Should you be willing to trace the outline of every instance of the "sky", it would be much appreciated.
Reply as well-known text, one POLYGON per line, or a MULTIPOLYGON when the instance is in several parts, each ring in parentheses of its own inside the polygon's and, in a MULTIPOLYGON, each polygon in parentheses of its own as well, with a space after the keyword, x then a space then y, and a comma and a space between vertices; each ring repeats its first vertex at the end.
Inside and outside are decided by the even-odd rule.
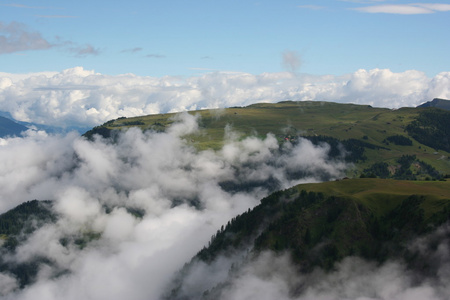
POLYGON ((26 1, 10 1, 0 0, 0 71, 8 73, 25 73, 49 71, 60 71, 78 66, 104 74, 113 75, 132 73, 139 76, 194 76, 210 72, 243 72, 255 75, 267 72, 294 71, 316 75, 343 75, 362 69, 388 69, 395 73, 413 70, 423 71, 429 78, 450 69, 449 47, 450 5, 446 1, 368 0, 319 0, 315 1, 289 0, 278 1, 260 0, 243 1, 199 0, 143 1, 26 1))
POLYGON ((269 1, 213 1, 209 0, 173 1, 90 1, 72 2, 50 1, 0 1, 0 113, 15 120, 62 128, 65 132, 76 128, 80 133, 114 118, 201 109, 243 106, 259 102, 300 101, 310 100, 362 104, 389 108, 414 107, 434 98, 450 99, 450 66, 448 29, 450 25, 450 5, 442 2, 420 2, 371 0, 269 1))

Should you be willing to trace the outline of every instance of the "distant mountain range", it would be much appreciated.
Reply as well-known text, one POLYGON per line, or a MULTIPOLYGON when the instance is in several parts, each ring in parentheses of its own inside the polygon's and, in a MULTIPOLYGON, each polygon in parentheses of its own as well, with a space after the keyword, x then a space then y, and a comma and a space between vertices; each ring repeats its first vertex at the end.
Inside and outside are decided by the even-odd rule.
MULTIPOLYGON (((34 123, 26 122, 15 121, 9 113, 7 112, 0 111, 0 137, 13 136, 20 136, 22 132, 27 130, 31 127, 34 127, 40 130, 45 130, 46 132, 53 133, 67 132, 73 130, 83 133, 91 128, 71 126, 65 129, 53 126, 43 125, 34 123)), ((436 98, 431 101, 429 101, 418 106, 418 108, 422 108, 431 107, 443 109, 450 110, 450 100, 436 98)), ((121 126, 144 125, 140 120, 135 124, 124 124, 121 126)), ((106 128, 109 126, 103 126, 106 128)))
POLYGON ((13 136, 20 136, 22 132, 27 130, 28 128, 9 119, 5 117, 0 117, 0 137, 13 136))
POLYGON ((89 127, 69 126, 64 128, 48 125, 39 124, 31 122, 26 122, 14 120, 10 113, 2 111, 0 111, 0 137, 15 136, 21 136, 21 133, 31 128, 35 128, 38 130, 42 130, 48 133, 62 133, 72 131, 76 131, 81 134, 92 128, 89 127))
POLYGON ((443 109, 448 110, 450 110, 450 100, 443 99, 439 98, 436 98, 431 101, 429 101, 418 106, 420 108, 431 107, 443 109))

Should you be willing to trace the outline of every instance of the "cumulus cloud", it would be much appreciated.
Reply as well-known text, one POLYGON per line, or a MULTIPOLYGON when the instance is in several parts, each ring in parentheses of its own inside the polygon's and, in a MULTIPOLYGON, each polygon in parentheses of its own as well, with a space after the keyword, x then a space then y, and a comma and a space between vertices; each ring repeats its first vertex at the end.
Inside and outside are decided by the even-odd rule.
MULTIPOLYGON (((0 73, 0 111, 7 111, 17 120, 63 127, 68 126, 91 127, 119 117, 130 117, 142 115, 190 110, 249 105, 258 102, 277 102, 287 100, 301 101, 306 100, 329 101, 346 103, 369 104, 373 106, 395 108, 406 106, 416 106, 435 97, 450 98, 448 86, 450 72, 442 72, 430 79, 423 72, 412 70, 399 73, 392 72, 388 69, 359 70, 353 73, 340 76, 327 75, 317 76, 287 72, 254 75, 246 73, 214 72, 195 77, 144 77, 128 74, 113 76, 103 74, 77 67, 56 73, 18 74, 0 73)), ((298 54, 287 55, 285 60, 292 69, 299 66, 298 54)))
POLYGON ((41 36, 40 32, 34 32, 29 30, 22 24, 16 22, 12 22, 8 24, 0 23, 0 54, 4 54, 24 51, 31 50, 42 50, 47 49, 56 46, 41 36))

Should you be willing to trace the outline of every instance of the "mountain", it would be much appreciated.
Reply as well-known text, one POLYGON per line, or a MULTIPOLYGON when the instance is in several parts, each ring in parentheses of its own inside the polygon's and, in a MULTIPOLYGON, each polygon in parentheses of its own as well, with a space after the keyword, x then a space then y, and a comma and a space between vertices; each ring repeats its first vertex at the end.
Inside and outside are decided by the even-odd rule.
POLYGON ((0 137, 13 136, 20 136, 22 132, 28 130, 28 128, 13 121, 5 117, 0 117, 0 137))
POLYGON ((36 123, 28 122, 17 121, 17 123, 28 128, 36 128, 37 130, 44 131, 51 134, 62 134, 67 133, 73 131, 75 131, 81 134, 85 132, 92 128, 90 128, 83 126, 82 127, 78 126, 73 126, 61 127, 49 125, 40 124, 36 123))
MULTIPOLYGON (((78 282, 84 286, 93 277, 92 287, 117 271, 112 282, 124 279, 124 274, 132 275, 123 286, 121 297, 131 292, 137 277, 145 289, 154 278, 141 274, 152 274, 162 278, 154 291, 165 291, 166 299, 241 299, 246 297, 221 296, 232 286, 243 285, 253 292, 259 289, 243 278, 255 272, 272 288, 272 278, 288 289, 287 299, 354 299, 358 297, 296 297, 304 294, 312 278, 325 277, 334 272, 347 260, 354 258, 370 270, 394 262, 403 266, 412 282, 449 281, 435 274, 449 274, 439 268, 442 262, 438 255, 448 259, 450 202, 450 165, 448 145, 450 112, 435 108, 405 108, 394 110, 349 104, 288 101, 274 104, 261 104, 225 109, 188 112, 197 116, 198 133, 178 137, 170 134, 177 122, 183 115, 156 115, 112 120, 87 132, 74 146, 77 150, 62 158, 68 165, 58 162, 48 166, 52 175, 42 184, 36 184, 29 192, 61 184, 58 201, 30 201, 0 215, 0 276, 11 283, 2 296, 12 291, 19 296, 49 284, 59 291, 78 282), (284 190, 280 189, 305 181, 323 181, 340 176, 346 167, 349 179, 298 185, 284 190), (318 163, 322 168, 294 163, 306 159, 318 163), (207 238, 217 223, 219 228, 206 246, 207 238), (64 164, 63 172, 55 172, 54 165, 64 164), (120 135, 131 127, 140 127, 146 134, 134 129, 120 135), (170 225, 181 229, 173 236, 170 225), (173 273, 194 256, 178 274, 173 273), (231 150, 235 156, 222 160, 231 150), (161 285, 169 283, 172 274, 174 279, 166 289, 161 285), (321 171, 328 167, 337 172, 321 171), (261 198, 260 204, 255 207, 255 200, 261 198), (224 149, 228 146, 250 146, 224 149), (196 220, 190 224, 186 217, 196 220), (308 151, 321 157, 316 159, 308 151), (262 145, 270 141, 270 147, 262 145)), ((361 293, 373 299, 391 299, 372 293, 361 293)), ((269 295, 268 299, 285 299, 269 295)))
POLYGON ((418 106, 420 108, 432 107, 437 108, 448 110, 450 110, 450 100, 436 98, 431 101, 429 101, 418 106))
POLYGON ((38 130, 46 131, 48 133, 55 133, 53 134, 66 133, 72 131, 76 131, 81 134, 91 129, 85 126, 81 127, 79 126, 57 127, 58 126, 47 125, 30 122, 18 121, 13 118, 9 112, 1 111, 0 112, 0 137, 9 136, 19 136, 22 131, 26 131, 30 128, 35 128, 38 130), (4 126, 1 126, 3 124, 4 122, 4 126))
MULTIPOLYGON (((294 143, 300 138, 307 138, 316 144, 327 143, 333 146, 329 153, 335 157, 345 155, 348 163, 353 163, 355 167, 349 170, 347 176, 356 177, 363 175, 375 175, 379 177, 403 179, 410 175, 411 179, 439 178, 436 174, 450 174, 450 111, 433 108, 403 108, 394 110, 361 105, 306 101, 298 102, 287 101, 274 104, 265 103, 255 104, 245 107, 193 111, 188 113, 199 116, 200 134, 185 137, 198 149, 219 149, 223 145, 228 129, 238 132, 243 137, 253 135, 264 137, 270 133, 275 135, 280 144, 287 142, 294 143), (402 171, 400 161, 404 155, 415 157, 402 171), (382 163, 383 172, 376 171, 382 163)), ((91 138, 96 134, 106 137, 114 136, 116 132, 133 127, 138 127, 144 130, 163 131, 173 123, 176 114, 164 114, 112 120, 85 133, 84 136, 91 138)))
MULTIPOLYGON (((166 299, 221 299, 223 293, 238 274, 261 255, 269 250, 274 253, 290 253, 291 260, 299 274, 308 274, 317 268, 332 271, 337 263, 350 256, 381 264, 387 261, 401 260, 411 272, 415 272, 426 278, 436 274, 437 266, 430 259, 411 247, 411 241, 424 236, 450 220, 450 181, 426 182, 373 179, 350 179, 316 184, 302 184, 283 191, 277 192, 261 200, 261 204, 232 219, 213 236, 208 246, 203 248, 183 269, 175 280, 166 299), (203 268, 215 268, 218 261, 226 259, 233 261, 229 266, 228 276, 209 281, 209 286, 199 280, 193 282, 192 272, 196 272, 199 265, 203 268), (185 285, 189 285, 189 291, 196 290, 197 294, 184 294, 185 285)), ((307 287, 299 285, 291 287, 292 294, 301 294, 307 287)), ((421 248, 436 247, 435 242, 422 239, 421 248)))

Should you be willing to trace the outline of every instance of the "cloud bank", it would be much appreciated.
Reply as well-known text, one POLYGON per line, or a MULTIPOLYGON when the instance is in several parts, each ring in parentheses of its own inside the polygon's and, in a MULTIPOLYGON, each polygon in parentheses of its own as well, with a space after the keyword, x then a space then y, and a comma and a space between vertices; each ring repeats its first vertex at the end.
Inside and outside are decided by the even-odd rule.
MULTIPOLYGON (((450 98, 450 72, 442 72, 429 79, 424 73, 412 70, 400 73, 396 73, 387 69, 359 70, 353 73, 340 76, 315 76, 288 72, 254 75, 246 73, 211 73, 196 77, 144 77, 128 74, 113 76, 100 74, 79 67, 56 73, 19 75, 0 73, 0 111, 9 112, 16 120, 62 127, 76 126, 85 128, 95 126, 115 118, 201 109, 249 105, 258 102, 277 102, 287 100, 301 101, 305 100, 328 101, 346 103, 367 104, 379 107, 397 108, 407 106, 416 106, 437 97, 450 98)), ((293 70, 299 66, 299 58, 295 53, 285 52, 285 63, 293 70)))

